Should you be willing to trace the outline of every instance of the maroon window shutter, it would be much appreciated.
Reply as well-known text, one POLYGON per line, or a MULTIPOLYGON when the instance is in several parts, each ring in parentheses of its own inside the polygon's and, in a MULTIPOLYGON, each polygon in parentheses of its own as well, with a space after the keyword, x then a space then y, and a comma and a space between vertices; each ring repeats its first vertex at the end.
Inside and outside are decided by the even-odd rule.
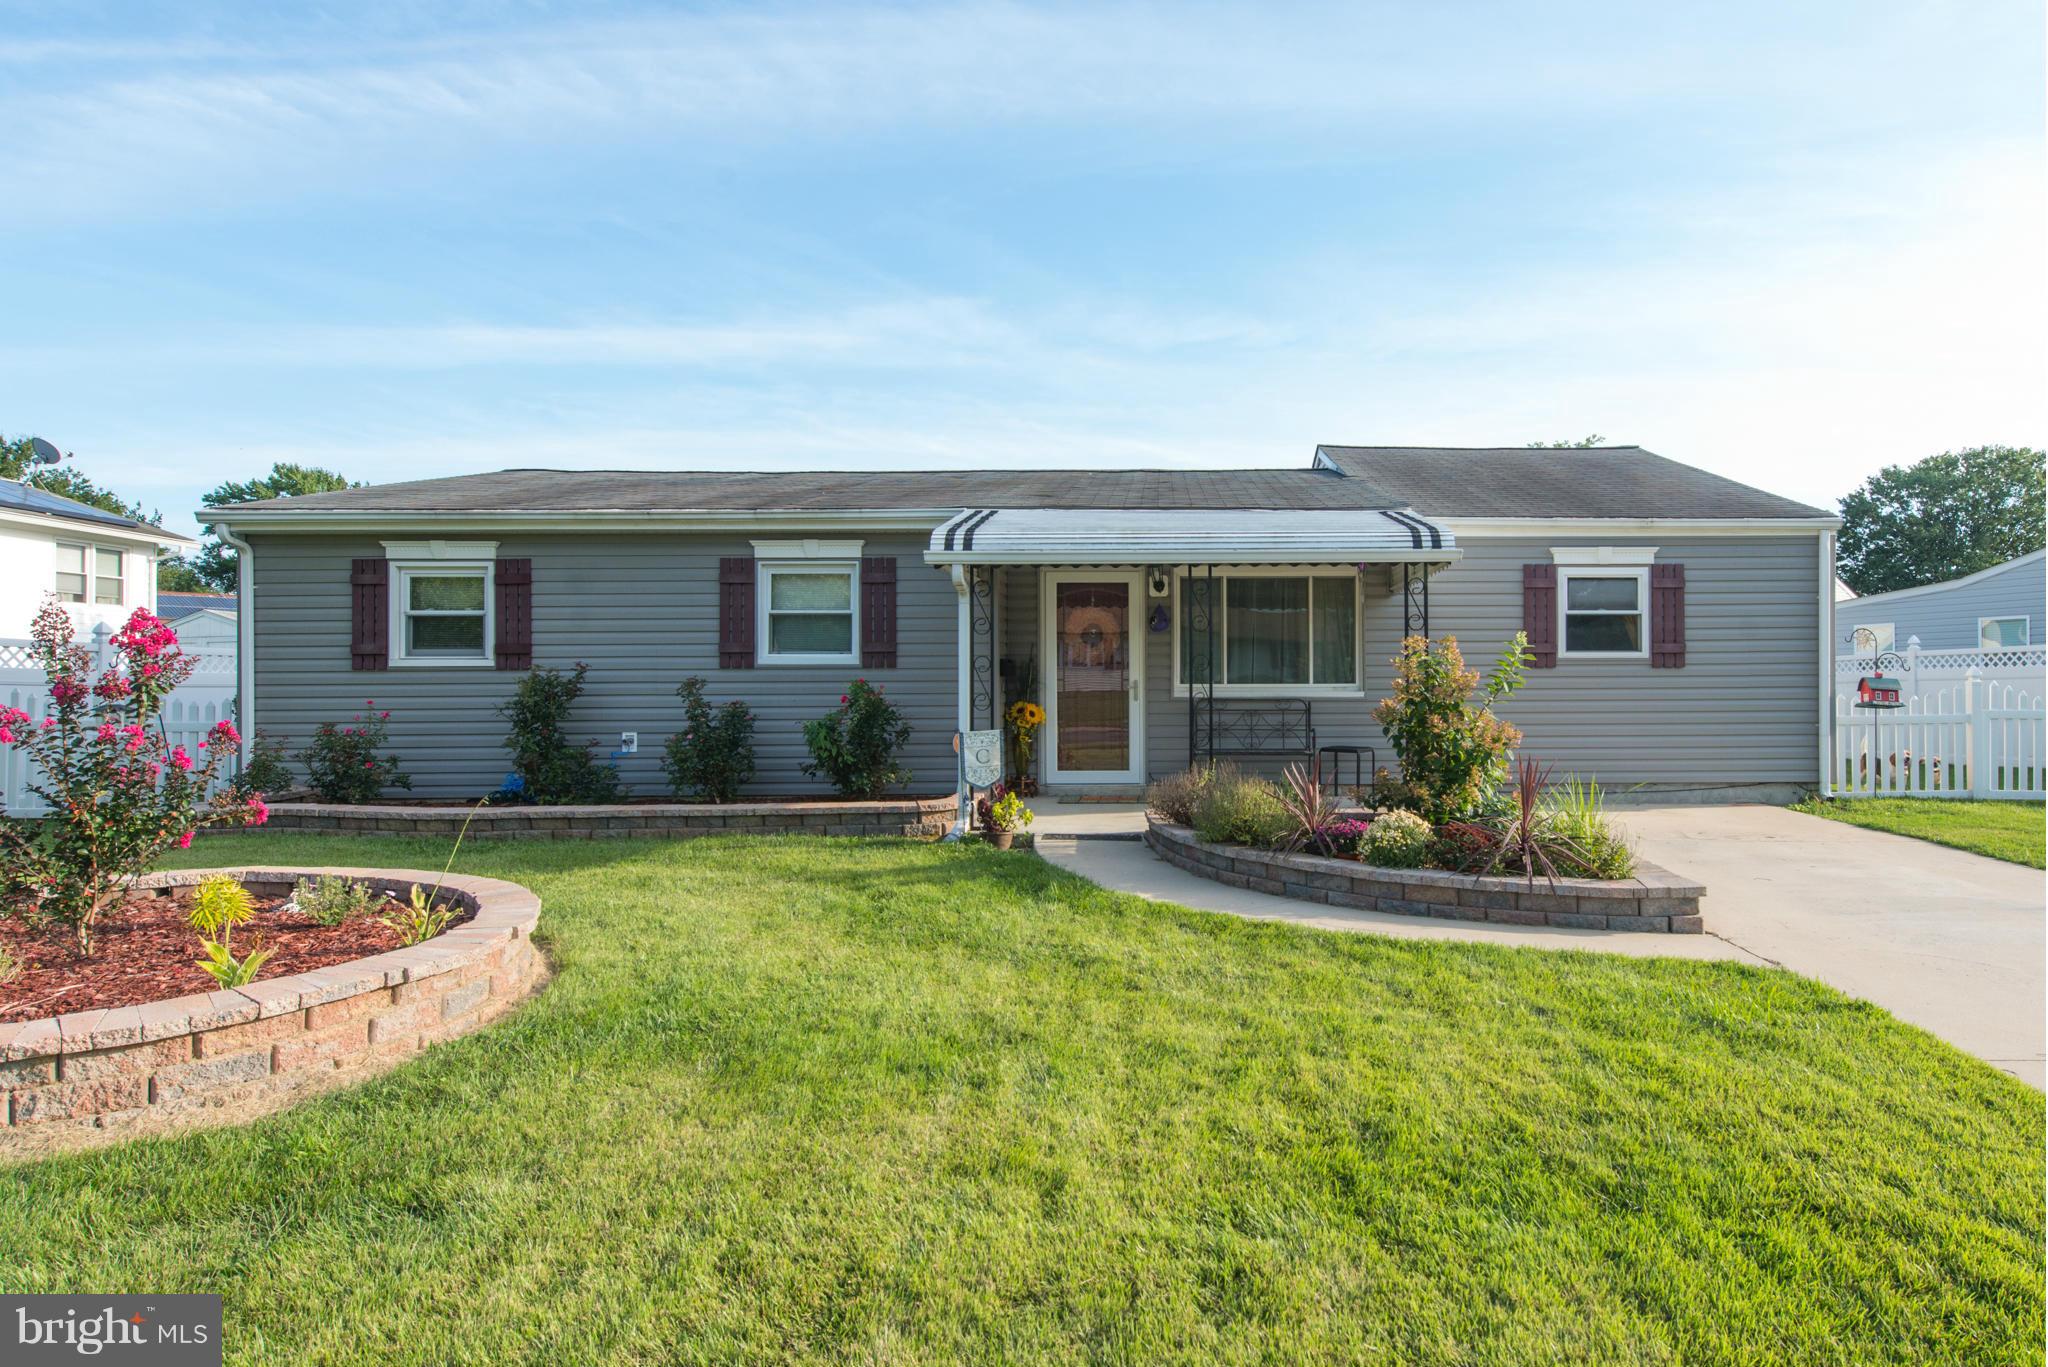
POLYGON ((1554 668, 1557 661, 1557 572, 1555 564, 1525 564, 1523 568, 1523 629, 1527 638, 1527 665, 1532 668, 1554 668))
POLYGON ((867 557, 861 561, 861 659, 864 668, 894 668, 897 662, 896 561, 894 557, 867 557))
POLYGON ((1686 662, 1685 621, 1685 570, 1683 564, 1652 564, 1650 578, 1651 590, 1650 621, 1652 666, 1659 668, 1683 668, 1686 662))
POLYGON ((532 577, 531 560, 526 558, 497 559, 494 567, 495 595, 494 650, 496 668, 503 670, 524 670, 532 668, 532 577))
POLYGON ((752 668, 755 662, 756 566, 751 557, 723 557, 720 562, 720 630, 719 651, 721 668, 752 668))
POLYGON ((389 567, 384 558, 358 558, 353 560, 351 578, 352 618, 352 668, 358 671, 387 669, 389 646, 389 567))

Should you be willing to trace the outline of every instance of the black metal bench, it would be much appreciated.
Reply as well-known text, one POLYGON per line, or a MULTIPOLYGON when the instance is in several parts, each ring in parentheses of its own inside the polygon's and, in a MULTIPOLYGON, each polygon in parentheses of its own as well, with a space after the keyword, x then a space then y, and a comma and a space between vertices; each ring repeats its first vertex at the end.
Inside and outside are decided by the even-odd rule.
POLYGON ((1343 744, 1318 745, 1310 701, 1303 699, 1209 699, 1197 695, 1190 709, 1190 765, 1220 758, 1254 758, 1297 755, 1310 760, 1324 787, 1343 788, 1343 770, 1348 759, 1352 789, 1369 793, 1376 770, 1376 750, 1370 746, 1343 744))
POLYGON ((1191 762, 1206 758, 1292 755, 1313 756, 1316 746, 1310 703, 1304 699, 1213 699, 1197 696, 1190 710, 1191 740, 1191 762))

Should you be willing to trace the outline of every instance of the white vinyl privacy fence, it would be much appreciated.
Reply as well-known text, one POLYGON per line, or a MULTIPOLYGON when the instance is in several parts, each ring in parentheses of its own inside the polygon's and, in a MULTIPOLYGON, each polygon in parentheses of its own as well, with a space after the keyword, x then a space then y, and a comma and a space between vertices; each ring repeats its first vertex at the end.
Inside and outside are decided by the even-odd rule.
MULTIPOLYGON (((198 655, 193 675, 168 698, 160 720, 172 744, 182 744, 193 754, 216 721, 235 718, 236 669, 232 653, 198 655)), ((32 642, 0 639, 0 704, 20 708, 38 725, 51 708, 43 671, 35 667, 32 642)), ((47 810, 47 804, 28 787, 41 777, 22 748, 0 746, 0 803, 7 815, 36 816, 47 810)), ((113 659, 109 629, 101 625, 87 644, 94 654, 95 668, 102 668, 113 659)))
POLYGON ((2048 797, 2048 752, 2044 747, 2044 699, 2041 690, 1973 677, 1949 686, 1923 689, 1898 710, 1857 709, 1853 690, 1836 692, 1833 762, 1834 793, 1840 796, 1911 796, 2032 799, 2048 797))

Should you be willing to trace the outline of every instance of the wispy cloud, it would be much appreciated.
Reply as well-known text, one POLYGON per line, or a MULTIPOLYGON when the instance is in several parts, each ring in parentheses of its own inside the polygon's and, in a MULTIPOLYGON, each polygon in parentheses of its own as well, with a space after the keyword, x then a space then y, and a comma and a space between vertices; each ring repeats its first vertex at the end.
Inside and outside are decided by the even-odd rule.
MULTIPOLYGON (((77 218, 124 206, 204 212, 209 192, 346 194, 353 178, 405 176, 529 150, 595 141, 702 139, 707 155, 805 133, 842 139, 915 125, 929 132, 1022 120, 1071 128, 1204 125, 1220 147, 1256 129, 1293 134, 1274 154, 1348 155, 1413 139, 1418 117, 1441 129, 1490 121, 1628 117, 1628 111, 1703 103, 1739 110, 1742 92, 1807 92, 1832 68, 1810 61, 1816 36, 1790 32, 1730 63, 1730 35, 1703 30, 1675 60, 1669 36, 1614 13, 1554 6, 1545 13, 1561 39, 1532 62, 1517 25, 1481 19, 1462 7, 1165 6, 1125 3, 1039 7, 975 1, 896 8, 764 9, 550 26, 327 52, 174 40, 146 70, 94 73, 91 44, 56 40, 0 46, 0 58, 72 62, 88 68, 78 82, 56 90, 21 81, 4 103, 11 133, 0 156, 0 179, 53 217, 77 218)), ((1900 36, 1873 18, 1855 41, 1878 46, 1900 36)), ((130 57, 138 45, 117 41, 100 58, 130 57)))

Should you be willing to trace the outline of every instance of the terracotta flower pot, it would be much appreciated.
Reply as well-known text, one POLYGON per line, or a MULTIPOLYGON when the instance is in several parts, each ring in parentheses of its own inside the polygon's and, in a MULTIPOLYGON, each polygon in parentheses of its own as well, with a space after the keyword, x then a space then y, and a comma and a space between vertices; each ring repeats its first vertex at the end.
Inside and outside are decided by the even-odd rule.
POLYGON ((1014 837, 1014 832, 1008 831, 996 831, 989 838, 997 850, 1008 850, 1012 848, 1014 837))

